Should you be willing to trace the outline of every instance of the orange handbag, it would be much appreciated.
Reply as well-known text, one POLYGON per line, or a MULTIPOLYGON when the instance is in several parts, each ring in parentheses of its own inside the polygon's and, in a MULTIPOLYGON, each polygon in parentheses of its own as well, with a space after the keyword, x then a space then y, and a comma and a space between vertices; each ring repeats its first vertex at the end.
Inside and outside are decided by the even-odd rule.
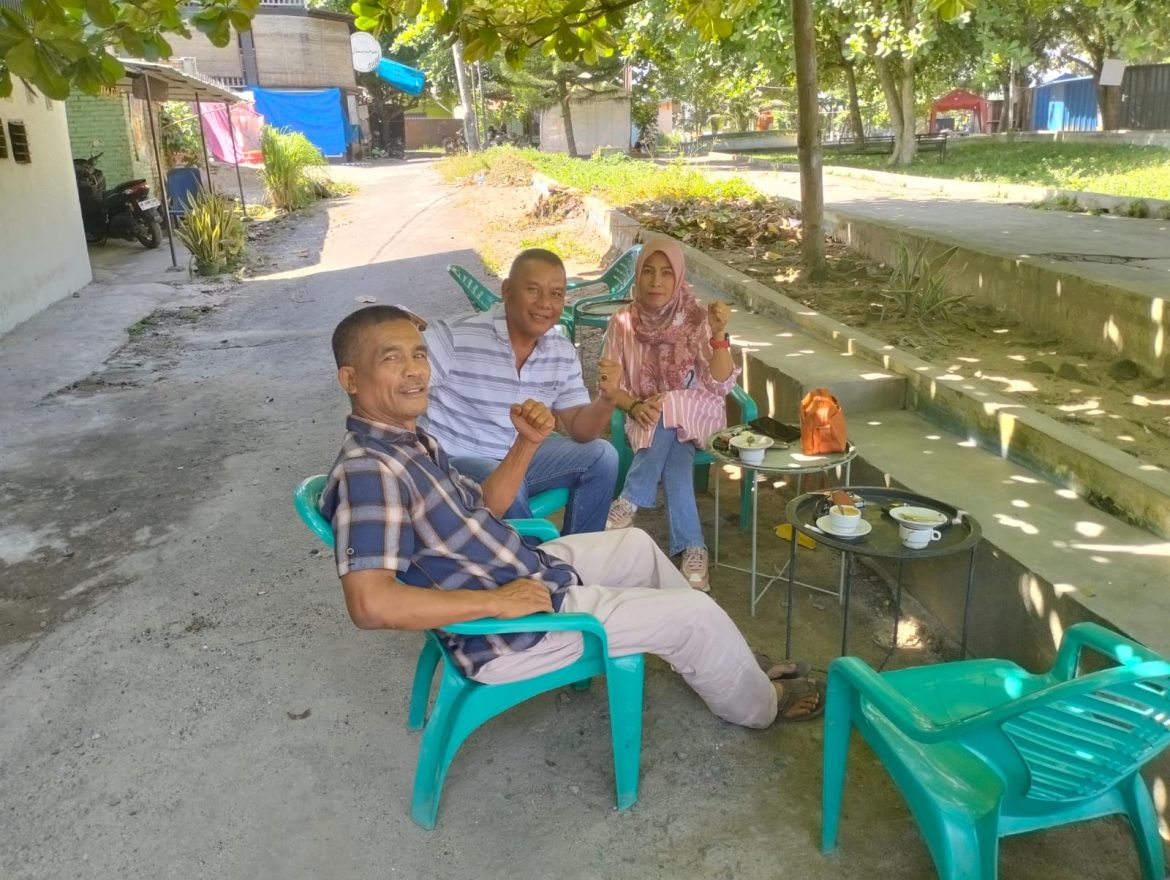
POLYGON ((826 388, 816 388, 809 391, 801 401, 800 412, 801 447, 804 454, 814 455, 844 452, 847 447, 847 433, 844 415, 838 400, 826 388))

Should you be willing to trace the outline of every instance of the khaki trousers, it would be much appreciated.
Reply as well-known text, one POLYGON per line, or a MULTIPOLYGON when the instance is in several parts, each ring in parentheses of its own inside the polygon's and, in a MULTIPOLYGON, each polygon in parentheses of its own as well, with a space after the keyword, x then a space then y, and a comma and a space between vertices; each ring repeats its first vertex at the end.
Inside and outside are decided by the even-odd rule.
MULTIPOLYGON (((634 528, 566 536, 543 544, 541 550, 574 566, 585 584, 569 589, 560 611, 589 613, 598 618, 606 630, 611 657, 646 652, 660 657, 674 668, 717 716, 738 725, 759 728, 770 726, 777 713, 777 693, 739 631, 723 609, 703 593, 691 589, 684 577, 644 531, 634 528)), ((499 683, 529 677, 566 666, 582 654, 582 636, 575 632, 551 632, 532 648, 492 660, 481 668, 474 679, 486 683, 499 683)))

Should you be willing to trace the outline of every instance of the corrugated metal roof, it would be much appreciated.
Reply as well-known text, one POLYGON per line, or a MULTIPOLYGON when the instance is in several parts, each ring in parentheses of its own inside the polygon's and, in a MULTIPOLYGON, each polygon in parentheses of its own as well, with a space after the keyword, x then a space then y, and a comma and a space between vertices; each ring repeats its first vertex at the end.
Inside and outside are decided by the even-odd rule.
POLYGON ((222 86, 199 77, 192 76, 165 64, 132 59, 119 58, 127 73, 118 83, 119 88, 130 89, 133 79, 140 75, 148 74, 154 78, 164 80, 168 86, 168 94, 166 100, 189 101, 199 100, 220 103, 234 103, 243 99, 236 93, 222 86))

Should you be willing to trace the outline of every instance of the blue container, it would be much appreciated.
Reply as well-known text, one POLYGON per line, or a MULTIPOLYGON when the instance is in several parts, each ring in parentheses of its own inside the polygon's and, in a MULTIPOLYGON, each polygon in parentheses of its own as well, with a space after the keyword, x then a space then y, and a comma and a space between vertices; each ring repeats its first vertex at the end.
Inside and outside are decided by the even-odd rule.
POLYGON ((387 58, 382 58, 379 62, 375 72, 381 78, 402 91, 413 96, 422 95, 426 80, 425 73, 387 58))

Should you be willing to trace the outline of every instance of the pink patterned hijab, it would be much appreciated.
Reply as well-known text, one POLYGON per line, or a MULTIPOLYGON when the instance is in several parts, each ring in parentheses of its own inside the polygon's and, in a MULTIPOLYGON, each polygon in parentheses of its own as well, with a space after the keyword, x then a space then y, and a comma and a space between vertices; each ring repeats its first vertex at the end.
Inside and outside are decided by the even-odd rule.
POLYGON ((677 242, 670 238, 654 237, 645 242, 635 269, 635 292, 631 313, 631 326, 637 339, 646 346, 641 363, 638 392, 645 396, 682 388, 685 377, 699 357, 707 326, 706 313, 685 278, 685 259, 677 242), (641 305, 636 291, 646 262, 655 253, 663 253, 674 271, 674 289, 670 300, 659 309, 648 309, 641 305))

